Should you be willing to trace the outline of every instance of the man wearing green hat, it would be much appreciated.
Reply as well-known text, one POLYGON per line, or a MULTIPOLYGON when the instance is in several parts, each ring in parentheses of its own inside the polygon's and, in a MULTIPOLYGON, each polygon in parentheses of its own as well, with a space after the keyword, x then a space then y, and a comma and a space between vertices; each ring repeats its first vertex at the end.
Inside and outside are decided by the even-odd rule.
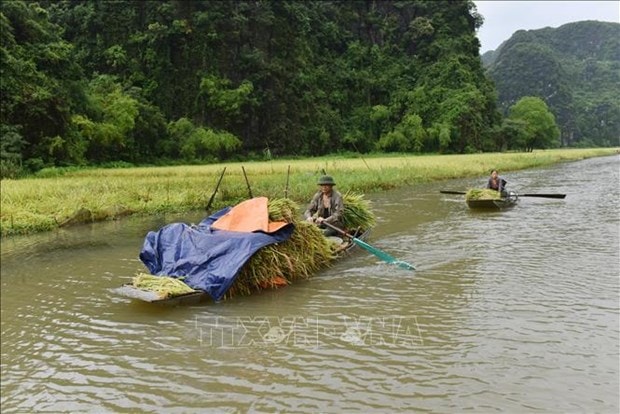
POLYGON ((323 231, 326 236, 333 236, 338 235, 338 232, 321 224, 325 222, 342 229, 342 223, 341 221, 344 210, 343 196, 333 188, 336 184, 333 178, 329 175, 325 175, 320 177, 317 183, 320 187, 313 197, 304 214, 307 221, 317 224, 323 231))

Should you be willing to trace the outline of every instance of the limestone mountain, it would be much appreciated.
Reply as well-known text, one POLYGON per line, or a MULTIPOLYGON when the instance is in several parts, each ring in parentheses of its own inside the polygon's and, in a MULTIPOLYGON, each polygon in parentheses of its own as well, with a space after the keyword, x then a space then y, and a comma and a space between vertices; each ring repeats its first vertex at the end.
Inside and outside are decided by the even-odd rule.
POLYGON ((487 52, 481 57, 487 74, 494 81, 498 95, 498 106, 505 115, 509 107, 525 95, 542 98, 552 111, 561 130, 562 145, 581 146, 620 146, 620 24, 616 23, 593 21, 581 21, 563 25, 559 27, 517 31, 496 50, 487 52))

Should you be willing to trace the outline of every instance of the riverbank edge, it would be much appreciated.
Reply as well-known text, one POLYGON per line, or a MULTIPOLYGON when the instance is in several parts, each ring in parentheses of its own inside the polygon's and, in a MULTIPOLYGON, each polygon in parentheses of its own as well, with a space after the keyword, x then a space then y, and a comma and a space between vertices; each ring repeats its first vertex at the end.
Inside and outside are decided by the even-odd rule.
POLYGON ((205 166, 191 166, 118 169, 100 169, 68 174, 60 177, 2 181, 1 238, 44 232, 70 226, 109 220, 118 220, 133 216, 199 211, 209 205, 211 211, 236 203, 251 196, 265 196, 269 198, 287 197, 303 206, 316 189, 316 178, 326 172, 335 176, 341 191, 345 189, 359 193, 382 191, 423 183, 487 175, 492 167, 504 172, 535 168, 590 158, 620 154, 620 148, 597 148, 593 149, 565 149, 538 151, 530 153, 493 153, 460 155, 378 156, 347 158, 335 156, 307 159, 252 162, 246 170, 242 163, 224 163, 205 166), (228 169, 226 188, 218 188, 222 177, 228 169), (136 188, 148 188, 147 195, 137 194, 136 188), (171 188, 179 190, 179 198, 171 197, 171 188), (74 193, 63 192, 70 182, 74 193), (98 186, 108 182, 104 190, 97 190, 98 186), (205 188, 205 179, 208 175, 210 185, 205 188), (52 192, 47 194, 41 190, 51 188, 52 192), (140 181, 146 173, 149 181, 140 181), (148 204, 152 199, 161 201, 148 204), (237 171, 240 165, 243 175, 237 171))

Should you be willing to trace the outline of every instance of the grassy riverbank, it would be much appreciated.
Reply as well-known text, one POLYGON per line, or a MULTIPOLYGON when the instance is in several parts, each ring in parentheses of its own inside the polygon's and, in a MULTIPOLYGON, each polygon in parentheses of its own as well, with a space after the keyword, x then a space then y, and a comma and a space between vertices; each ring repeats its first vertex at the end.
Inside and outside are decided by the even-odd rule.
POLYGON ((324 171, 334 176, 341 191, 351 190, 360 193, 383 190, 437 180, 487 175, 493 167, 503 172, 538 167, 587 158, 616 154, 617 148, 567 149, 539 151, 531 153, 494 153, 465 155, 377 156, 346 158, 336 156, 298 160, 277 160, 261 162, 227 163, 209 165, 118 169, 90 169, 65 173, 54 177, 13 180, 1 180, 0 226, 2 236, 40 232, 78 223, 116 219, 129 215, 204 210, 212 196, 222 172, 226 168, 218 190, 211 206, 211 210, 234 204, 252 195, 273 198, 288 197, 304 206, 316 189, 316 180, 324 171))

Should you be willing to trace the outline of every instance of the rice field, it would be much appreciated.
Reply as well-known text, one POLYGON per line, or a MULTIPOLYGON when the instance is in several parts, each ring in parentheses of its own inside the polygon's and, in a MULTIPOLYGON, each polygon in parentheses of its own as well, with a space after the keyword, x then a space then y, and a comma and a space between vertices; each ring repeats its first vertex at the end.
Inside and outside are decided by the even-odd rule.
POLYGON ((459 155, 427 155, 361 156, 354 158, 334 156, 296 160, 274 160, 270 161, 183 166, 77 170, 51 176, 1 181, 0 224, 1 237, 52 230, 59 227, 88 222, 118 219, 131 215, 146 215, 167 212, 179 212, 203 210, 211 203, 209 210, 214 211, 222 207, 235 204, 251 196, 286 197, 304 206, 316 190, 316 179, 325 172, 335 178, 338 189, 352 191, 360 194, 438 180, 486 175, 493 167, 503 172, 538 167, 563 162, 619 153, 617 148, 598 148, 594 149, 564 149, 537 151, 530 153, 494 153, 459 155))

